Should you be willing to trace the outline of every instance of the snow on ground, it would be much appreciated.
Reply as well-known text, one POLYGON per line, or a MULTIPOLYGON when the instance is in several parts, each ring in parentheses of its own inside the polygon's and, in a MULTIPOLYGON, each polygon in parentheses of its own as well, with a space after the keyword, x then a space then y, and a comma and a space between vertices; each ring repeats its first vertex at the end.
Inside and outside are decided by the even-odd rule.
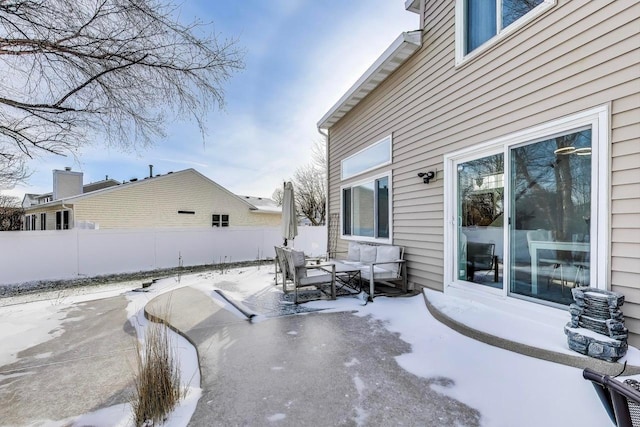
MULTIPOLYGON (((582 378, 581 370, 528 357, 484 344, 459 334, 434 319, 427 310, 422 295, 409 298, 376 298, 375 302, 367 304, 359 297, 344 297, 334 301, 316 301, 305 304, 308 308, 330 311, 350 311, 359 316, 370 316, 383 322, 386 328, 411 345, 412 351, 396 358, 400 367, 420 377, 443 379, 434 383, 433 388, 480 411, 484 426, 505 426, 576 425, 587 426, 608 425, 609 421, 591 385, 582 378), (574 407, 580 410, 570 411, 566 407, 574 407)), ((223 289, 227 296, 241 301, 280 291, 274 286, 272 268, 264 266, 234 269, 224 272, 209 272, 159 280, 148 293, 129 293, 128 315, 141 338, 147 322, 142 313, 144 305, 159 294, 184 286, 200 289, 227 309, 236 312, 229 303, 210 292, 212 288, 223 289)), ((19 351, 59 335, 64 307, 78 301, 69 295, 62 305, 44 301, 0 308, 0 365, 12 362, 19 351)), ((175 339, 183 376, 189 387, 189 395, 165 425, 169 427, 187 425, 201 393, 195 349, 176 333, 175 339)), ((130 421, 130 407, 125 404, 106 408, 66 421, 78 425, 110 425, 127 426, 130 421)), ((510 326, 527 335, 529 342, 538 343, 547 341, 552 349, 569 352, 557 338, 549 340, 548 329, 536 327, 535 323, 517 321, 510 326)), ((434 297, 437 305, 450 313, 474 309, 480 318, 496 316, 494 312, 481 306, 465 307, 460 301, 446 302, 440 293, 434 297)), ((630 363, 637 364, 638 349, 630 348, 630 363)), ((76 298, 85 300, 91 296, 83 295, 76 298)), ((97 297, 105 297, 109 292, 103 292, 97 297)), ((114 293, 123 291, 115 286, 114 293)))

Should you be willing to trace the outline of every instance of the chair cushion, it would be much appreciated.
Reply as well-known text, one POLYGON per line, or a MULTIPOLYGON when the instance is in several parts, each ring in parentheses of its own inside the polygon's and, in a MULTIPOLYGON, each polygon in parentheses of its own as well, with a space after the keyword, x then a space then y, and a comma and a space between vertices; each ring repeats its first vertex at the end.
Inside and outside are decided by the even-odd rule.
MULTIPOLYGON (((396 261, 400 260, 400 248, 397 246, 378 246, 377 249, 376 259, 375 261, 376 263, 396 261)), ((399 267, 399 263, 391 263, 387 264, 378 264, 378 266, 390 271, 394 274, 397 274, 399 267)))
POLYGON ((360 259, 360 246, 362 246, 355 242, 349 242, 347 257, 348 262, 349 261, 359 261, 360 259))
POLYGON ((400 258, 400 248, 397 246, 377 246, 376 262, 385 262, 398 261, 400 258))
POLYGON ((324 274, 312 275, 302 278, 300 278, 299 283, 300 286, 304 286, 315 285, 325 283, 332 283, 332 274, 324 274))
POLYGON ((366 263, 371 263, 376 261, 376 246, 370 245, 362 245, 360 248, 360 261, 366 263))
MULTIPOLYGON (((375 280, 392 280, 397 279, 397 273, 394 272, 385 268, 382 268, 377 265, 373 267, 373 275, 375 280)), ((371 277, 371 270, 370 266, 360 267, 361 278, 368 281, 371 277)))
POLYGON ((295 267, 300 267, 305 265, 305 259, 304 252, 300 251, 292 250, 291 253, 292 258, 294 266, 295 267))

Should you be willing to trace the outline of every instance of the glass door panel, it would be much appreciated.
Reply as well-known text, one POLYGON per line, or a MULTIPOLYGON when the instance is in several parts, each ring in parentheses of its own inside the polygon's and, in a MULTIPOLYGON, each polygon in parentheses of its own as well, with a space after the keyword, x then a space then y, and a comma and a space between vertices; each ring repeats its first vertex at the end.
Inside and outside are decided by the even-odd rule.
POLYGON ((510 250, 510 293, 544 300, 565 305, 573 302, 571 287, 589 285, 590 256, 591 168, 591 130, 584 130, 517 147, 510 150, 510 250))
POLYGON ((457 213, 458 217, 457 226, 458 251, 457 258, 457 279, 475 283, 480 285, 503 289, 502 268, 503 264, 504 206, 504 155, 501 153, 461 163, 457 167, 457 213))

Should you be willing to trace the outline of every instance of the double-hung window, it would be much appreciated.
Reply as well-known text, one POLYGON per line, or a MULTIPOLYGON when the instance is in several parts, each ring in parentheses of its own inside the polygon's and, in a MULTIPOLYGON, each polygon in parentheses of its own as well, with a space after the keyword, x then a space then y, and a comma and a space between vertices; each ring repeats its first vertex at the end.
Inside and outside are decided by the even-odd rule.
POLYGON ((69 213, 68 209, 63 211, 57 211, 56 214, 56 230, 63 230, 69 229, 69 213))
POLYGON ((341 177, 343 181, 341 188, 341 236, 347 239, 352 238, 360 240, 380 241, 389 242, 391 235, 390 229, 391 225, 391 171, 380 172, 375 175, 355 181, 351 181, 351 178, 368 173, 392 163, 392 136, 390 135, 341 160, 341 177))
POLYGON ((36 215, 27 215, 25 218, 25 230, 29 231, 33 231, 36 230, 36 215))
POLYGON ((491 42, 519 27, 555 4, 555 0, 456 0, 456 33, 457 61, 462 62, 469 54, 474 53, 491 44, 491 42))
POLYGON ((389 240, 390 236, 390 190, 391 174, 388 172, 383 175, 342 187, 342 236, 368 240, 389 240))
POLYGON ((225 214, 213 214, 212 217, 212 227, 228 227, 229 225, 229 215, 225 214))

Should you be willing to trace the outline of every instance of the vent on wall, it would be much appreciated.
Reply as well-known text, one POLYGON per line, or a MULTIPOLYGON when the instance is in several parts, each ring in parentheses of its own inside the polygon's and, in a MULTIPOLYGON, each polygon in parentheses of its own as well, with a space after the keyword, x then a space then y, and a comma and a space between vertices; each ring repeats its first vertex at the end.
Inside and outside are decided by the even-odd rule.
POLYGON ((195 211, 185 210, 178 210, 178 214, 195 214, 195 211))

